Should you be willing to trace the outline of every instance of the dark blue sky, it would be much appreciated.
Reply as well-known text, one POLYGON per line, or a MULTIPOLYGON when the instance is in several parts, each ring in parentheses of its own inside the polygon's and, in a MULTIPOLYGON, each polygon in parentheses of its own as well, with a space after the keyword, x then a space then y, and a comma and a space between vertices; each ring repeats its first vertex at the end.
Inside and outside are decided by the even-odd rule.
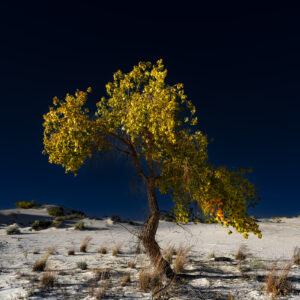
MULTIPOLYGON (((97 5, 90 1, 55 2, 49 1, 28 4, 23 1, 2 5, 1 28, 1 145, 0 150, 1 170, 0 209, 13 207, 16 201, 22 200, 64 205, 98 216, 115 214, 125 217, 144 218, 147 214, 147 204, 141 184, 129 162, 106 155, 103 161, 95 159, 86 163, 76 178, 69 174, 65 175, 62 167, 49 164, 46 156, 42 155, 42 115, 47 112, 54 96, 62 97, 78 88, 85 89, 90 86, 94 89, 89 101, 91 109, 105 93, 105 84, 112 79, 112 74, 119 69, 126 73, 141 60, 155 62, 159 57, 163 59, 168 70, 168 84, 182 82, 188 96, 196 106, 200 129, 215 140, 209 146, 210 162, 231 167, 253 167, 253 173, 250 177, 261 189, 261 203, 250 213, 259 216, 300 215, 299 197, 300 141, 299 99, 300 93, 300 23, 297 10, 293 7, 272 6, 268 7, 215 6, 189 7, 172 5, 168 7, 154 6, 117 6, 117 2, 109 6, 97 5)), ((165 209, 171 205, 171 200, 160 198, 160 206, 165 209)))

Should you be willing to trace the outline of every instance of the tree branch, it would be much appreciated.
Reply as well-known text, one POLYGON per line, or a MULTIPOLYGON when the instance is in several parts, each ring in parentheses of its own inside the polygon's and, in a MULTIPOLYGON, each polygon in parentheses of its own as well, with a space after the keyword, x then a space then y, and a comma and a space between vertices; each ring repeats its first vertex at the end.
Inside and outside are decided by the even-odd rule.
POLYGON ((139 175, 141 176, 143 180, 147 182, 148 180, 148 179, 143 172, 138 159, 138 155, 134 147, 130 141, 123 137, 113 132, 110 132, 111 135, 125 144, 129 149, 130 150, 129 155, 133 158, 135 166, 137 170, 139 175))

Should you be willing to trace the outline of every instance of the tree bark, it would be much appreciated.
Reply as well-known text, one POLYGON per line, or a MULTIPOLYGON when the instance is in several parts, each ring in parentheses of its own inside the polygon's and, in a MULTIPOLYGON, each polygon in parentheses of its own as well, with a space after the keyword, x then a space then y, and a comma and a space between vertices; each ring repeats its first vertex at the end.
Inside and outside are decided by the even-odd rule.
POLYGON ((155 238, 159 222, 159 212, 158 205, 156 197, 155 190, 154 180, 149 179, 147 183, 147 193, 150 211, 150 216, 141 235, 141 240, 145 249, 151 260, 152 264, 162 272, 169 278, 173 278, 175 275, 169 263, 162 257, 159 246, 156 241, 155 238))

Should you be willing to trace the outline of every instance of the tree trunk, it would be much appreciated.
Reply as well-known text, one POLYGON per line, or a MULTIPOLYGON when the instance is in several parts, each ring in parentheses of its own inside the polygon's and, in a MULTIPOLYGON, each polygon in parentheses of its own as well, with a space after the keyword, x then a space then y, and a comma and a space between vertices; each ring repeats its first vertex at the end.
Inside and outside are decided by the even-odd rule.
POLYGON ((168 278, 173 278, 175 274, 167 261, 163 258, 161 254, 160 249, 155 239, 156 234, 159 222, 159 212, 158 205, 155 192, 155 186, 153 180, 150 179, 147 183, 147 193, 150 211, 150 216, 141 235, 141 240, 146 251, 149 256, 151 261, 154 266, 158 268, 161 272, 165 273, 168 278))

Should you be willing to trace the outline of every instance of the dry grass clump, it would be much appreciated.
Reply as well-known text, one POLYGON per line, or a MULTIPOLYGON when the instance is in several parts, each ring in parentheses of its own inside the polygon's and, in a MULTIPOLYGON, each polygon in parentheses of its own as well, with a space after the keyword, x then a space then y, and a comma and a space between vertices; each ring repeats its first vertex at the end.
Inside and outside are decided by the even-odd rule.
POLYGON ((95 279, 96 281, 109 279, 111 275, 111 273, 110 269, 106 268, 102 268, 104 269, 98 269, 94 272, 96 273, 95 275, 95 279))
POLYGON ((161 286, 162 284, 161 282, 163 277, 161 272, 156 268, 152 271, 148 268, 144 266, 143 266, 140 271, 139 273, 138 284, 139 288, 143 291, 147 291, 151 289, 154 289, 161 286))
POLYGON ((144 267, 142 267, 139 273, 138 284, 139 288, 143 291, 147 291, 150 287, 151 281, 151 275, 148 269, 144 267))
POLYGON ((121 282, 121 286, 123 286, 123 287, 127 285, 127 283, 130 283, 131 281, 131 279, 130 274, 126 274, 128 275, 123 276, 121 282))
POLYGON ((116 255, 121 253, 120 248, 121 248, 119 244, 116 244, 113 248, 112 252, 112 256, 116 256, 116 255))
POLYGON ((228 298, 226 299, 230 300, 234 300, 234 296, 230 293, 228 294, 228 298))
POLYGON ((40 282, 43 287, 48 289, 54 287, 56 282, 56 278, 54 274, 54 273, 49 272, 45 272, 42 277, 40 281, 40 282))
POLYGON ((135 268, 136 265, 135 265, 134 261, 129 261, 127 265, 127 267, 132 269, 135 268))
POLYGON ((50 256, 51 255, 55 252, 56 248, 54 247, 49 247, 46 252, 46 254, 50 256))
POLYGON ((80 246, 80 252, 86 252, 87 248, 88 245, 92 238, 90 237, 85 237, 85 238, 82 242, 80 246))
POLYGON ((174 248, 174 246, 169 246, 165 248, 162 252, 162 254, 164 258, 167 262, 171 264, 172 262, 172 260, 173 256, 176 252, 174 248))
POLYGON ((177 253, 176 258, 174 264, 174 269, 175 273, 180 273, 184 270, 184 266, 186 262, 188 252, 190 251, 190 247, 185 247, 181 245, 180 245, 177 251, 177 253))
POLYGON ((277 260, 273 265, 271 269, 269 274, 267 275, 265 280, 266 282, 266 292, 272 294, 272 297, 282 296, 286 296, 287 294, 292 292, 293 290, 292 284, 288 278, 288 274, 291 268, 292 264, 293 263, 289 263, 283 266, 280 271, 278 275, 276 274, 277 260))
POLYGON ((47 252, 42 258, 36 261, 34 265, 32 270, 35 272, 43 272, 45 269, 47 263, 48 257, 49 259, 50 254, 47 252))
POLYGON ((235 259, 237 260, 241 260, 239 261, 245 260, 247 255, 246 254, 247 247, 244 245, 240 245, 240 246, 237 252, 236 251, 235 259))
POLYGON ((296 247, 294 249, 293 259, 293 263, 297 265, 300 265, 300 248, 296 247))
POLYGON ((98 251, 99 254, 107 254, 107 248, 104 246, 102 246, 98 251))
POLYGON ((215 258, 215 253, 213 250, 210 255, 207 257, 210 259, 215 258))
POLYGON ((75 251, 74 247, 70 248, 68 251, 68 255, 70 256, 71 255, 75 255, 75 251))
POLYGON ((95 298, 96 300, 100 300, 101 299, 107 295, 107 290, 109 289, 109 285, 111 284, 107 283, 106 284, 98 288, 95 294, 95 298))

